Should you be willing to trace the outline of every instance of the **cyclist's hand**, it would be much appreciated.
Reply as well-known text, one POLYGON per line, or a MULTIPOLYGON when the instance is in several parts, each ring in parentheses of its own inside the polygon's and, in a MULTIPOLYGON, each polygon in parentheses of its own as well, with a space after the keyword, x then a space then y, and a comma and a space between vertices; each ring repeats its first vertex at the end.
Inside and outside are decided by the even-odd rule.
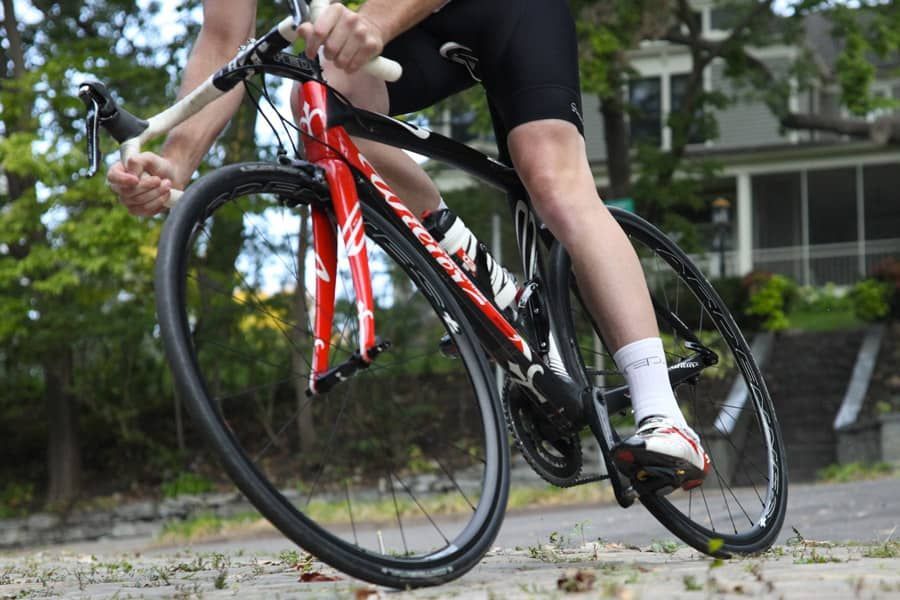
POLYGON ((306 52, 310 58, 314 57, 320 47, 324 47, 324 56, 339 68, 349 73, 355 72, 381 53, 385 42, 382 30, 366 16, 353 12, 341 4, 331 4, 323 11, 314 24, 308 23, 302 24, 299 30, 307 44, 306 52))
POLYGON ((145 152, 129 159, 127 165, 118 162, 111 167, 107 175, 107 182, 112 191, 116 193, 121 201, 128 209, 131 214, 139 216, 152 216, 165 210, 164 202, 168 200, 170 191, 174 186, 173 181, 177 180, 175 166, 169 160, 149 152, 145 152))

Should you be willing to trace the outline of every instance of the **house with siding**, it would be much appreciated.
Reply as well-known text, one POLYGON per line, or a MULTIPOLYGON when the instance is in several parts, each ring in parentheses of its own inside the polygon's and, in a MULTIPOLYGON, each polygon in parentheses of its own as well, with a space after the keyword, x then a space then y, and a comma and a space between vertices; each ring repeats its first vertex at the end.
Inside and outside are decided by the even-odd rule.
MULTIPOLYGON (((725 166, 718 181, 703 194, 705 199, 724 198, 730 202, 730 225, 724 236, 725 252, 718 252, 712 235, 707 236, 709 253, 695 256, 709 272, 740 276, 754 269, 782 273, 805 285, 849 284, 869 274, 875 264, 889 256, 900 256, 900 147, 820 132, 784 130, 763 101, 746 99, 714 113, 719 128, 716 139, 697 139, 689 146, 688 159, 710 158, 725 166)), ((680 92, 692 65, 687 48, 661 41, 646 42, 630 56, 637 74, 629 84, 630 102, 640 110, 630 121, 632 137, 659 144, 664 149, 671 145, 671 132, 665 124, 671 111, 677 110, 680 92)), ((588 155, 602 196, 608 183, 603 126, 597 96, 585 95, 583 101, 588 155)), ((820 15, 812 15, 805 23, 805 42, 825 76, 833 68, 839 52, 828 21, 820 15)), ((789 100, 792 111, 839 114, 843 111, 836 86, 822 82, 809 89, 796 89, 789 100)), ((727 36, 728 10, 708 0, 694 0, 693 5, 707 39, 727 36)), ((787 46, 757 48, 753 54, 775 72, 786 70, 803 48, 787 46)), ((885 65, 874 91, 884 97, 900 100, 900 58, 897 65, 885 65)), ((733 84, 725 77, 723 64, 714 62, 704 75, 705 89, 729 92, 733 84)), ((459 173, 439 175, 438 184, 449 189, 470 183, 459 173)), ((697 224, 711 231, 711 216, 703 216, 697 224)), ((461 131, 458 126, 447 127, 447 134, 461 131)))
MULTIPOLYGON (((900 256, 900 147, 819 132, 784 130, 762 101, 743 100, 715 113, 719 131, 716 139, 698 140, 689 147, 688 158, 713 158, 724 166, 722 177, 708 194, 710 198, 723 197, 731 203, 730 228, 725 238, 724 272, 739 276, 755 269, 786 274, 804 285, 849 284, 869 274, 873 266, 888 256, 900 256)), ((671 142, 671 133, 665 124, 670 112, 677 109, 679 89, 692 64, 688 49, 664 42, 651 42, 634 51, 631 60, 638 74, 629 84, 630 99, 641 115, 631 122, 632 137, 653 139, 665 149, 671 142)), ((600 190, 607 183, 603 129, 597 98, 586 96, 584 109, 589 154, 600 190)), ((805 41, 823 72, 833 68, 839 51, 827 20, 819 14, 806 18, 805 41)), ((793 111, 840 114, 842 110, 836 87, 821 83, 809 89, 795 89, 789 102, 793 111)), ((707 38, 726 36, 727 15, 711 2, 693 2, 707 38)), ((801 49, 787 46, 773 46, 755 50, 754 55, 775 71, 785 69, 801 49)), ((880 96, 900 100, 900 74, 894 65, 885 65, 874 88, 880 96)), ((705 89, 729 91, 730 85, 721 63, 713 63, 704 76, 705 89)), ((720 252, 710 252, 706 257, 708 272, 720 273, 720 252)))

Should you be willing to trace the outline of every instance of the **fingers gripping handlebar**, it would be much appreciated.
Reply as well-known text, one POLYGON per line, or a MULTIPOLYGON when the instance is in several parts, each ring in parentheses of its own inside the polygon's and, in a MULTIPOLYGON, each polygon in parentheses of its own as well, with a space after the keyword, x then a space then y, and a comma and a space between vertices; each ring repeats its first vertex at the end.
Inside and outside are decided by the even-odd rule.
MULTIPOLYGON (((385 81, 392 82, 399 80, 402 75, 402 66, 395 61, 382 57, 376 57, 369 62, 363 69, 372 76, 385 81)), ((330 4, 330 0, 311 0, 309 4, 310 18, 310 22, 315 23, 319 17, 330 4)))
MULTIPOLYGON (((78 95, 87 108, 86 133, 90 175, 94 175, 99 169, 102 157, 99 147, 99 128, 103 127, 120 144, 121 160, 126 165, 129 158, 139 154, 142 145, 168 132, 251 75, 252 71, 245 68, 290 46, 297 38, 299 25, 306 20, 313 22, 330 4, 329 0, 291 0, 293 16, 285 19, 259 39, 242 48, 230 63, 172 106, 147 120, 141 119, 118 106, 104 84, 89 80, 79 87, 78 95)), ((387 81, 396 81, 402 74, 401 65, 379 56, 363 68, 372 75, 387 81)), ((182 191, 173 189, 165 206, 172 208, 181 196, 182 191)))

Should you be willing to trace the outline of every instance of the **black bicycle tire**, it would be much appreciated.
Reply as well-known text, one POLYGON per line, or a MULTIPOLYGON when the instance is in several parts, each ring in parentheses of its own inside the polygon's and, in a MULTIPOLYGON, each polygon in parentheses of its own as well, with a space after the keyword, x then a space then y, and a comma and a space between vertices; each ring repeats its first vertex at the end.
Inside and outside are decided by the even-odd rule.
MULTIPOLYGON (((166 353, 175 381, 195 423, 232 480, 254 506, 288 538, 324 562, 349 575, 377 584, 400 589, 442 584, 460 576, 478 564, 495 539, 504 516, 509 485, 509 453, 502 410, 489 366, 471 327, 463 318, 457 319, 461 338, 472 346, 460 349, 473 364, 467 368, 474 390, 486 396, 479 403, 489 411, 482 411, 486 436, 494 434, 497 445, 498 462, 491 492, 484 496, 494 498, 466 545, 439 557, 415 560, 374 556, 330 534, 300 512, 285 499, 246 456, 210 401, 191 346, 184 306, 185 249, 190 242, 192 229, 199 218, 240 191, 262 186, 281 193, 301 190, 303 178, 298 171, 268 163, 245 163, 221 168, 205 176, 190 186, 166 221, 160 240, 155 274, 157 311, 166 353)), ((406 259, 416 263, 415 276, 422 277, 430 286, 421 286, 426 296, 434 292, 445 305, 463 313, 422 247, 412 241, 408 230, 398 227, 363 202, 363 217, 368 233, 380 232, 390 237, 391 243, 400 245, 406 259)), ((389 255, 396 250, 382 247, 389 255)))
MULTIPOLYGON (((786 458, 781 431, 775 413, 773 404, 758 366, 746 341, 728 308, 710 283, 685 252, 658 228, 635 214, 611 207, 611 212, 626 234, 639 240, 670 266, 692 293, 700 295, 717 310, 708 312, 715 321, 716 327, 722 334, 723 328, 731 334, 723 337, 732 352, 737 348, 749 359, 743 364, 759 384, 759 407, 767 418, 771 437, 770 441, 777 465, 774 485, 770 482, 768 491, 772 496, 763 524, 744 535, 734 536, 711 530, 692 520, 678 510, 664 497, 653 495, 641 495, 641 502, 662 525, 690 546, 709 555, 726 558, 734 554, 754 554, 768 549, 774 542, 783 524, 786 512, 788 488, 786 458)), ((560 244, 555 244, 550 263, 561 273, 569 273, 571 261, 560 244)), ((568 330, 573 332, 570 312, 565 309, 563 318, 569 319, 568 330)), ((561 291, 568 297, 567 289, 561 291)), ((597 407, 592 402, 591 411, 597 407)))

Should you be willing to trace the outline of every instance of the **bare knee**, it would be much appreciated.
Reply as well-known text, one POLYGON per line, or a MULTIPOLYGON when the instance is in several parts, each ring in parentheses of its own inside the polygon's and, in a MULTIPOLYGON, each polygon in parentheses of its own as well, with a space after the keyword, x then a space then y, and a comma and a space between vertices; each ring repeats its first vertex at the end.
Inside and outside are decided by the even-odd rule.
POLYGON ((564 243, 584 227, 585 222, 593 220, 592 213, 601 214, 605 209, 599 199, 587 161, 583 140, 577 130, 571 124, 561 121, 538 121, 514 128, 509 137, 509 145, 515 166, 541 219, 560 240, 564 243))

